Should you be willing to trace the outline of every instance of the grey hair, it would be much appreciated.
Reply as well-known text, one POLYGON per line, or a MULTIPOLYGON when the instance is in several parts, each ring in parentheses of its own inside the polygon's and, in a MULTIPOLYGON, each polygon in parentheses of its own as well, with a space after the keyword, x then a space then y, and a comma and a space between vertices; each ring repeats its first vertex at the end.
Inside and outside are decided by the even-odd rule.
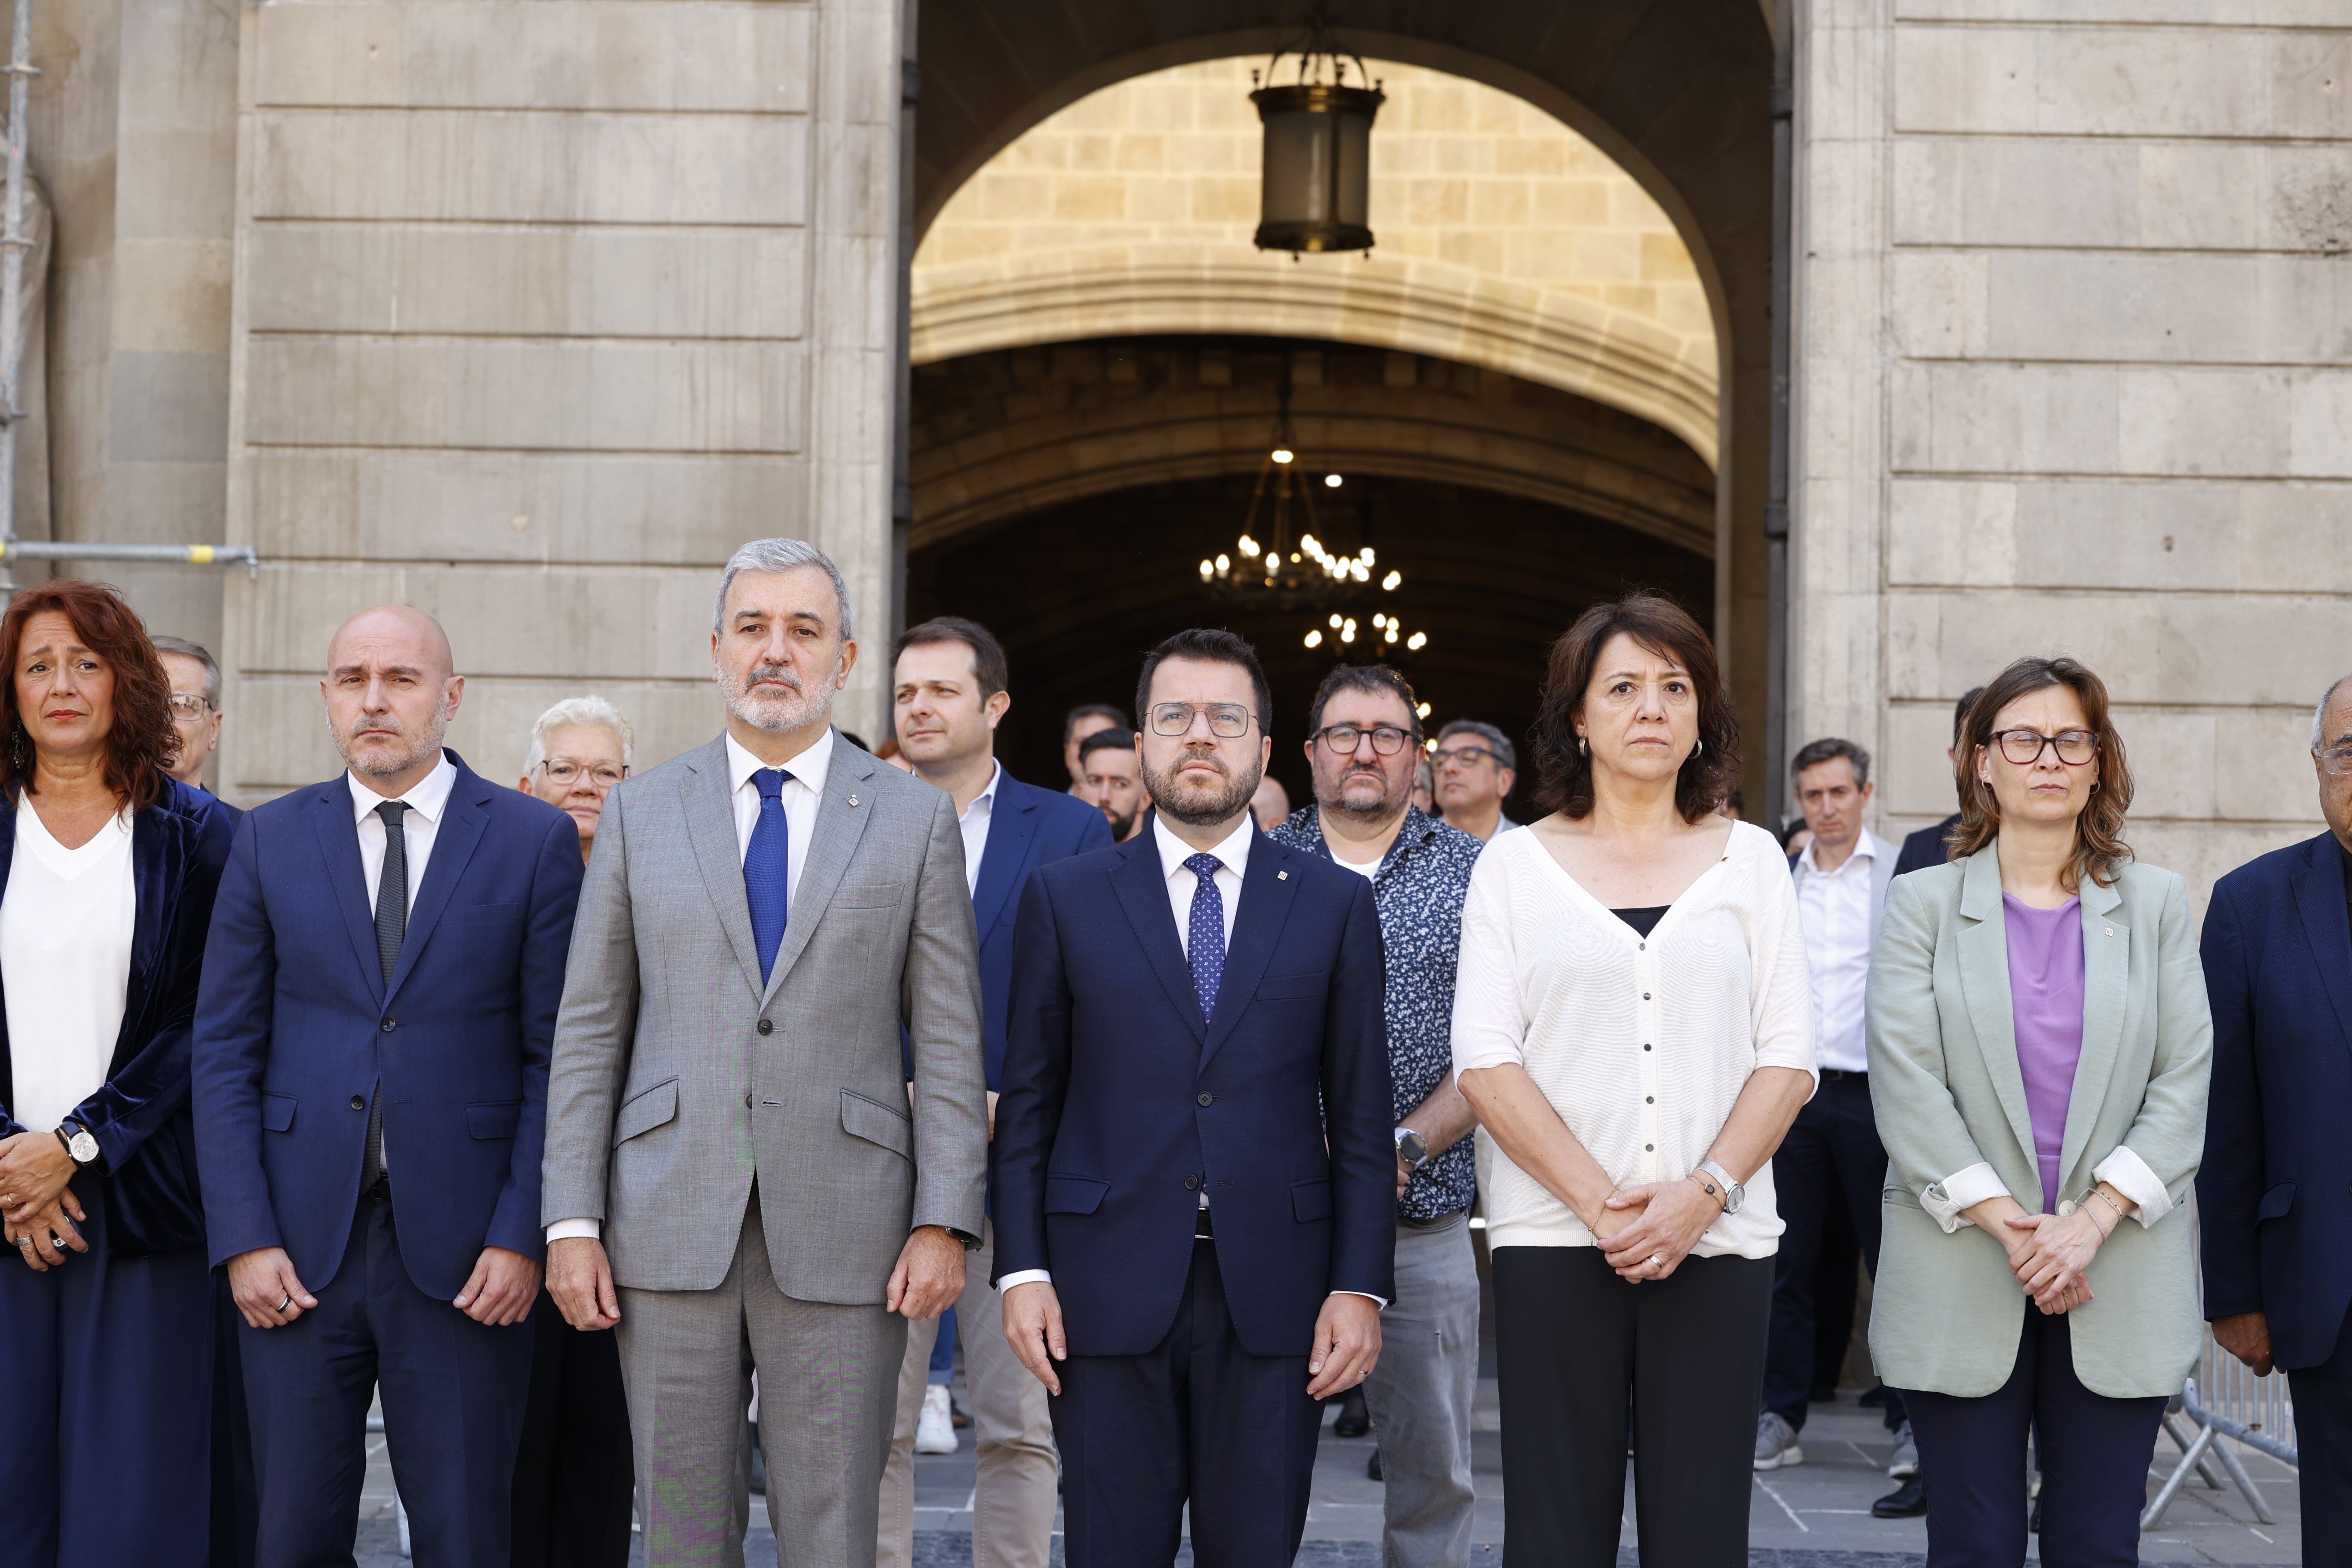
POLYGON ((1475 720, 1457 719, 1441 728, 1437 738, 1441 746, 1447 738, 1458 733, 1467 733, 1477 737, 1495 753, 1501 767, 1517 772, 1516 749, 1508 736, 1497 726, 1475 720))
POLYGON ((606 727, 619 740, 625 768, 631 763, 633 750, 633 731, 617 707, 600 696, 589 695, 560 700, 541 715, 534 724, 522 773, 528 779, 547 761, 549 738, 556 729, 569 725, 593 724, 606 727))
POLYGON ((2352 674, 2335 680, 2326 689, 2315 710, 2312 727, 2311 750, 2315 753, 2326 749, 2325 723, 2326 711, 2337 691, 2352 679, 2352 674))
POLYGON ((714 606, 713 634, 722 633, 727 597, 734 577, 740 572, 780 573, 813 564, 821 566, 831 579, 839 605, 841 638, 845 642, 855 637, 854 612, 844 576, 829 557, 812 543, 797 539, 775 538, 748 542, 737 550, 726 565, 714 606))
POLYGON ((177 655, 198 661, 204 668, 204 697, 208 708, 219 712, 223 680, 220 666, 215 657, 207 648, 191 640, 172 636, 159 635, 152 637, 151 642, 158 653, 177 655))

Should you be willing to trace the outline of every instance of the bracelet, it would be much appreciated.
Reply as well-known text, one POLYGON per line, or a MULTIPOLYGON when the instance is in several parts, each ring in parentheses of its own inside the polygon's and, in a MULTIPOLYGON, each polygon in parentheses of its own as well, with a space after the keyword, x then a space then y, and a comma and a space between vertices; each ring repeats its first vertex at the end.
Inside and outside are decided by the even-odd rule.
POLYGON ((1685 1178, 1697 1183, 1706 1195, 1715 1199, 1725 1213, 1728 1213, 1727 1200, 1722 1194, 1720 1189, 1706 1173, 1695 1170, 1685 1178))
MULTIPOLYGON (((2105 1192, 2103 1188, 2095 1187, 2090 1196, 2097 1198, 2105 1203, 2116 1215, 2117 1225, 2127 1217, 2117 1203, 2105 1192)), ((2113 1226, 2102 1231, 2103 1239, 2112 1234, 2113 1226)))

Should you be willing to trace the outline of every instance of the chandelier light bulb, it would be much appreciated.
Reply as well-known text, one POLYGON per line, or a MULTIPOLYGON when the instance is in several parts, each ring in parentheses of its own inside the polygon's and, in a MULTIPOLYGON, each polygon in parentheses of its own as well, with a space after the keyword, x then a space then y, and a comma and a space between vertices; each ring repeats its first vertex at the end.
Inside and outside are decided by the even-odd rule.
POLYGON ((1426 633, 1415 632, 1406 642, 1407 648, 1417 651, 1426 646, 1428 640, 1426 633))
POLYGON ((1424 720, 1430 717, 1432 710, 1432 705, 1424 701, 1418 704, 1416 709, 1417 716, 1424 720))
POLYGON ((1352 617, 1345 617, 1343 625, 1343 637, 1351 637, 1357 627, 1357 621, 1352 617))
POLYGON ((1402 579, 1401 573, 1395 570, 1391 570, 1382 580, 1381 584, 1384 591, 1393 591, 1401 584, 1402 579))
POLYGON ((1342 485, 1342 476, 1335 473, 1326 475, 1325 481, 1327 488, 1337 489, 1342 485))
POLYGON ((1310 629, 1305 634, 1304 646, 1311 650, 1320 646, 1323 640, 1322 632, 1318 629, 1310 629))
POLYGON ((1213 575, 1214 568, 1213 562, 1205 559, 1200 563, 1200 574, 1204 581, 1211 579, 1213 575))
POLYGON ((1218 572, 1223 573, 1230 570, 1231 564, 1231 560, 1229 556, 1221 552, 1215 559, 1215 565, 1218 572))
POLYGON ((1276 447, 1270 454, 1272 460, 1276 464, 1286 465, 1293 461, 1294 454, 1290 449, 1284 447, 1276 447))
POLYGON ((1396 624, 1391 623, 1386 627, 1385 637, 1386 642, 1393 643, 1399 640, 1400 635, 1400 629, 1396 624))
POLYGON ((1376 559, 1374 550, 1367 544, 1359 553, 1359 559, 1368 567, 1375 563, 1376 559))
POLYGON ((1364 583, 1370 580, 1369 569, 1361 561, 1351 563, 1350 574, 1356 582, 1364 583))
POLYGON ((1343 625, 1343 616, 1334 614, 1328 618, 1328 626, 1335 630, 1340 629, 1343 625))
POLYGON ((1351 644, 1355 639, 1355 629, 1352 623, 1341 630, 1340 640, 1344 643, 1351 644))
POLYGON ((1249 535, 1244 534, 1237 540, 1237 549, 1244 557, 1255 558, 1259 554, 1262 547, 1249 535))

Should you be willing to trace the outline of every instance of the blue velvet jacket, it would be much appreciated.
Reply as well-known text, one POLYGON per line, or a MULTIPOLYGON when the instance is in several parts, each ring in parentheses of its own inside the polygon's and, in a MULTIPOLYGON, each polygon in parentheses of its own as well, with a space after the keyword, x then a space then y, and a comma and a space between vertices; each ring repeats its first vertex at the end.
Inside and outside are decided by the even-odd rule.
MULTIPOLYGON (((163 799, 133 818, 132 852, 136 896, 133 942, 123 1017, 105 1083, 71 1114, 96 1137, 108 1233, 113 1256, 131 1258, 194 1246, 205 1238, 191 1106, 192 1026, 213 903, 233 837, 235 814, 223 802, 169 779, 163 799)), ((13 1044, 7 1037, 4 977, 0 977, 0 1137, 50 1129, 26 1129, 8 1110, 14 1100, 13 1044)), ((0 791, 0 890, 5 890, 13 864, 17 802, 0 791)), ((90 1197, 86 1182, 78 1195, 90 1197)))

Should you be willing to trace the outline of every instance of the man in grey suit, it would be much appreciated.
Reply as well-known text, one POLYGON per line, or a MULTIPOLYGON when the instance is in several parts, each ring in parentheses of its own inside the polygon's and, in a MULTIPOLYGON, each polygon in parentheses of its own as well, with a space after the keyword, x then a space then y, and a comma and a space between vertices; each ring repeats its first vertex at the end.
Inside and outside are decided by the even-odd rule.
POLYGON ((956 1298, 982 1225, 987 1133, 974 920, 952 799, 852 746, 830 728, 830 706, 856 659, 851 605, 837 569, 803 541, 768 539, 737 551, 721 581, 711 649, 729 717, 721 738, 617 786, 605 802, 582 897, 553 1050, 544 1191, 551 1292, 575 1329, 616 1327, 632 1421, 647 1568, 740 1563, 748 1514, 746 1406, 755 1367, 779 1568, 869 1568, 907 1320, 934 1318, 956 1298), (912 1107, 901 1058, 902 1027, 914 1053, 912 1107))

